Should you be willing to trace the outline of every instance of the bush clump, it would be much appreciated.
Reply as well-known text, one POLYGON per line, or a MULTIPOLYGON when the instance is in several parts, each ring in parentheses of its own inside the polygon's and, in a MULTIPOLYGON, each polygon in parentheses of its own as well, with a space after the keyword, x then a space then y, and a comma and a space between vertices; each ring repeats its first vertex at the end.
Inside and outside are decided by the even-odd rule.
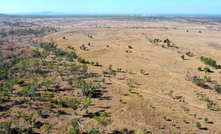
POLYGON ((216 61, 210 58, 201 56, 200 59, 201 61, 208 65, 212 67, 217 67, 217 65, 216 61))

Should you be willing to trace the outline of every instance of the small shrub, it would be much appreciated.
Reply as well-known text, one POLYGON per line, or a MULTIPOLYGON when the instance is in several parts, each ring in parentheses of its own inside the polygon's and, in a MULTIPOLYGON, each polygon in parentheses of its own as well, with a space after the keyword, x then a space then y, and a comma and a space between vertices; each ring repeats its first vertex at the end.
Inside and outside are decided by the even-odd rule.
POLYGON ((186 55, 190 57, 193 57, 195 55, 191 52, 189 51, 185 53, 187 54, 186 55))
POLYGON ((95 62, 91 61, 91 65, 94 65, 94 63, 95 62))
POLYGON ((95 66, 99 66, 99 63, 97 62, 96 61, 95 66))
POLYGON ((53 105, 50 101, 47 105, 47 107, 50 111, 53 107, 53 105))
POLYGON ((168 94, 172 99, 173 97, 173 95, 174 91, 172 90, 170 90, 168 94))
POLYGON ((104 83, 105 82, 105 78, 101 78, 103 79, 100 81, 104 83))
POLYGON ((196 118, 196 116, 198 115, 194 114, 194 118, 196 118))
POLYGON ((131 93, 132 92, 132 88, 130 88, 127 90, 131 93))
POLYGON ((121 88, 119 88, 118 91, 119 94, 121 94, 121 88))
POLYGON ((16 99, 12 101, 12 105, 14 105, 18 104, 18 101, 16 99))
POLYGON ((37 111, 38 116, 42 116, 42 111, 40 110, 37 111))
POLYGON ((63 37, 63 39, 66 39, 66 37, 63 37))
POLYGON ((205 87, 205 81, 204 80, 199 78, 195 78, 193 81, 194 85, 195 83, 196 85, 201 87, 205 87))
POLYGON ((142 69, 140 69, 140 72, 143 76, 145 73, 146 72, 142 69))
POLYGON ((198 71, 202 71, 202 68, 200 67, 197 68, 198 71))
POLYGON ((129 45, 128 47, 129 49, 133 49, 133 47, 129 45))
POLYGON ((30 101, 29 100, 28 105, 31 109, 33 103, 30 101))
POLYGON ((112 68, 112 64, 110 64, 108 68, 108 70, 110 70, 111 72, 112 68))
POLYGON ((118 73, 114 72, 112 74, 115 78, 117 74, 118 73))
POLYGON ((165 116, 163 116, 163 119, 166 120, 168 118, 165 116))
POLYGON ((121 68, 117 68, 117 72, 121 72, 122 69, 121 68))
POLYGON ((208 77, 206 76, 205 75, 204 80, 207 82, 212 82, 211 77, 209 75, 208 77))
POLYGON ((215 91, 221 94, 221 85, 217 84, 215 84, 214 87, 215 91))

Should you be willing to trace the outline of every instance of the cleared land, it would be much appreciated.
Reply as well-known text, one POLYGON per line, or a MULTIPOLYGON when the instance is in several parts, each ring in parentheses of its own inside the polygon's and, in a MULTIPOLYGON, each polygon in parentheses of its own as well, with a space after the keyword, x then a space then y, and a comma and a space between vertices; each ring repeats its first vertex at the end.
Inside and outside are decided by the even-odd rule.
MULTIPOLYGON (((98 128, 101 133, 113 133, 119 131, 122 133, 138 133, 201 133, 221 133, 220 109, 221 98, 219 91, 214 89, 214 86, 221 84, 221 68, 217 65, 221 65, 221 43, 220 32, 221 24, 219 20, 208 18, 196 18, 192 17, 182 18, 165 17, 161 18, 153 17, 94 17, 88 18, 81 17, 77 18, 68 17, 64 18, 35 18, 30 21, 41 26, 47 26, 57 28, 56 32, 50 32, 33 37, 20 43, 24 46, 30 45, 31 50, 39 46, 39 42, 49 42, 53 41, 59 49, 75 53, 88 61, 98 62, 99 66, 88 64, 88 72, 98 73, 100 75, 86 80, 95 82, 100 81, 102 87, 98 89, 103 94, 99 97, 92 97, 92 101, 88 109, 89 113, 85 113, 85 110, 77 109, 76 114, 74 114, 72 109, 62 108, 66 115, 56 116, 57 106, 53 107, 49 117, 43 119, 37 116, 35 108, 28 108, 30 113, 35 113, 35 119, 44 123, 48 123, 52 125, 51 133, 65 133, 71 128, 70 121, 73 118, 80 118, 80 121, 84 128, 79 127, 81 133, 86 132, 92 128, 98 128), (107 125, 98 125, 93 117, 100 111, 105 111, 108 115, 107 125), (217 67, 212 67, 204 63, 200 60, 201 56, 208 57, 216 61, 217 67), (210 67, 209 73, 204 71, 204 67, 210 67), (194 54, 187 57, 186 52, 190 52, 194 54), (204 83, 198 83, 194 80, 202 80, 204 83), (197 128, 197 122, 201 123, 201 127, 197 128), (202 71, 198 71, 198 67, 202 67, 202 71), (169 44, 163 41, 169 39, 169 44), (104 77, 105 81, 101 82, 104 77), (184 55, 183 59, 180 57, 184 55)), ((81 90, 77 89, 73 83, 74 94, 69 91, 59 92, 55 92, 55 98, 65 98, 65 97, 81 99, 78 94, 81 90)), ((2 121, 13 119, 15 113, 21 109, 17 105, 12 107, 14 114, 1 120, 2 121)), ((59 80, 63 89, 69 86, 68 81, 62 83, 60 77, 55 79, 59 80)), ((43 133, 45 131, 42 126, 40 129, 34 128, 35 132, 43 133)), ((30 18, 23 18, 19 21, 29 22, 30 18)), ((39 76, 34 76, 38 77, 40 82, 45 80, 39 76)), ((21 89, 17 85, 15 92, 21 89)), ((11 40, 10 36, 3 38, 11 40)), ((1 113, 4 114, 6 111, 2 109, 1 113)), ((1 47, 7 48, 5 44, 1 47)), ((9 21, 14 21, 12 17, 9 21)), ((76 58, 73 63, 77 63, 76 58)), ((52 74, 56 74, 53 69, 52 74)), ((52 76, 48 74, 48 79, 52 76)), ((73 64, 71 61, 66 63, 73 64)), ((21 111, 25 112, 25 109, 21 111)))

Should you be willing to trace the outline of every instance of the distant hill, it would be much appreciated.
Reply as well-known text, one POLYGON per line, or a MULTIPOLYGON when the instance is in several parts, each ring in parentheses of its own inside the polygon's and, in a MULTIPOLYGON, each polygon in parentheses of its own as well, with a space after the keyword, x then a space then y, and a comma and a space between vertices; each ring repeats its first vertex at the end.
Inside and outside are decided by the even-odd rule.
POLYGON ((63 15, 68 15, 68 13, 64 13, 49 11, 44 11, 40 12, 33 12, 19 13, 11 13, 7 15, 28 15, 26 16, 33 15, 37 15, 40 16, 38 15, 43 16, 50 16, 63 15))

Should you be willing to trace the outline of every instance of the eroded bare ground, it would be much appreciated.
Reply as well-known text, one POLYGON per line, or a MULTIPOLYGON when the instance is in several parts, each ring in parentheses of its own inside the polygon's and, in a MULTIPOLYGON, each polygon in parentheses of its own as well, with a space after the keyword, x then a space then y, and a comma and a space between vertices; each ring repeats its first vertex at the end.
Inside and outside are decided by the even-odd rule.
MULTIPOLYGON (((25 86, 15 82, 13 86, 14 90, 13 93, 9 93, 9 99, 4 98, 1 107, 1 117, 0 121, 4 124, 5 121, 16 120, 21 124, 12 123, 12 128, 24 126, 27 127, 32 127, 34 132, 41 133, 45 133, 47 129, 46 124, 50 124, 50 129, 51 133, 67 133, 72 127, 70 124, 72 118, 79 118, 81 125, 77 125, 75 129, 79 129, 80 133, 87 132, 93 128, 97 128, 100 133, 215 133, 221 133, 220 124, 221 126, 220 115, 220 85, 221 43, 220 34, 221 24, 218 18, 197 18, 191 17, 181 18, 165 17, 161 18, 157 17, 76 17, 51 18, 2 18, 1 19, 1 24, 7 34, 2 38, 1 51, 3 62, 10 61, 9 53, 17 53, 24 49, 24 54, 19 55, 22 57, 31 57, 28 60, 36 59, 39 63, 38 68, 46 73, 37 73, 33 64, 27 67, 27 76, 20 71, 15 71, 17 75, 26 83, 30 82, 34 78, 38 79, 36 93, 40 98, 39 102, 34 101, 23 92, 25 86), (59 49, 69 52, 75 52, 79 57, 71 59, 65 56, 59 55, 55 51, 43 46, 41 42, 51 42, 59 49), (84 86, 79 86, 80 80, 84 80, 93 85, 92 100, 86 112, 85 103, 88 98, 83 92, 84 86), (25 29, 32 28, 34 31, 23 35, 19 34, 9 34, 8 30, 25 29), (26 114, 32 114, 35 119, 35 123, 29 124, 23 121, 26 114), (104 112, 107 116, 103 123, 98 124, 98 122, 94 116, 99 116, 99 112, 104 112), (75 98, 80 102, 74 111, 68 100, 75 98), (216 61, 217 64, 203 63, 201 56, 208 57, 216 61), (38 114, 38 110, 49 111, 47 118, 43 118, 38 114), (72 70, 68 67, 76 63, 81 69, 79 70, 72 70), (41 54, 39 57, 33 56, 33 52, 37 47, 41 54), (51 80, 55 82, 47 87, 43 81, 51 80), (61 91, 53 92, 56 88, 55 83, 59 83, 61 91), (45 98, 43 94, 47 94, 54 93, 54 97, 45 98), (36 122, 42 123, 39 128, 33 127, 36 122), (13 99, 23 103, 13 104, 13 99), (50 55, 43 56, 46 51, 50 51, 50 55), (60 105, 61 99, 66 107, 60 105), (205 67, 209 67, 211 71, 206 71, 205 67), (86 62, 81 62, 83 57, 86 62), (29 106, 31 101, 34 106, 29 106), (85 65, 89 68, 84 70, 85 65), (54 106, 50 107, 49 102, 54 106), (15 21, 20 23, 18 26, 15 21)), ((19 59, 18 65, 15 63, 13 68, 17 66, 24 71, 24 68, 19 67, 23 59, 19 59)), ((4 88, 3 84, 11 78, 1 78, 2 88, 4 88)), ((3 132, 6 129, 2 127, 3 132)))

